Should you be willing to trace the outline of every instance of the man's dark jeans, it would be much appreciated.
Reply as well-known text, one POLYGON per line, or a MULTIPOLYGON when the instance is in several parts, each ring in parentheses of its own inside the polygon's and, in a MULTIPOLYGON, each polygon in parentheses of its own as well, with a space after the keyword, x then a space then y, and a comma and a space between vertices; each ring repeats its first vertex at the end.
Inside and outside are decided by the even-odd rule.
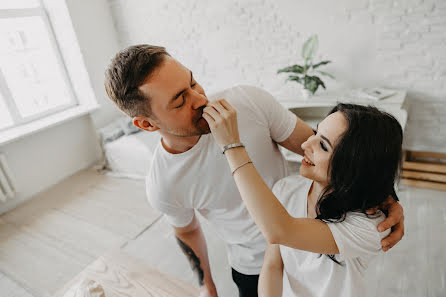
POLYGON ((232 278, 238 288, 240 297, 256 297, 258 296, 257 289, 258 285, 259 275, 247 275, 240 273, 233 269, 232 270, 232 278))

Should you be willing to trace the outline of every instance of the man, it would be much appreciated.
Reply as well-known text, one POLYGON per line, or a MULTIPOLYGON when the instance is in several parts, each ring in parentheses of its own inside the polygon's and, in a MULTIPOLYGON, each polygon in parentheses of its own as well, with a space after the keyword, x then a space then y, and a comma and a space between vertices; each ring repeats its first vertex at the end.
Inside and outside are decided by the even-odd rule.
MULTIPOLYGON (((218 296, 210 271, 206 243, 194 211, 199 212, 212 223, 226 244, 233 279, 239 290, 240 296, 257 296, 257 284, 266 245, 263 237, 246 210, 232 178, 226 161, 212 138, 208 124, 202 116, 203 110, 209 102, 203 89, 195 80, 191 71, 170 56, 163 47, 144 45, 130 46, 115 56, 106 73, 105 84, 108 95, 122 111, 133 118, 134 125, 148 132, 159 132, 162 137, 154 156, 152 166, 146 179, 147 196, 152 206, 163 212, 174 229, 179 244, 188 258, 198 277, 201 292, 203 296, 218 296)), ((283 107, 268 93, 255 87, 239 86, 216 94, 212 99, 226 98, 238 112, 240 135, 260 173, 270 188, 279 179, 287 175, 286 163, 276 144, 302 155, 301 144, 313 133, 312 128, 283 107)), ((389 205, 385 207, 389 212, 389 217, 380 227, 387 229, 393 226, 394 230, 389 237, 383 240, 383 250, 389 249, 401 239, 404 231, 402 207, 389 197, 389 205)))

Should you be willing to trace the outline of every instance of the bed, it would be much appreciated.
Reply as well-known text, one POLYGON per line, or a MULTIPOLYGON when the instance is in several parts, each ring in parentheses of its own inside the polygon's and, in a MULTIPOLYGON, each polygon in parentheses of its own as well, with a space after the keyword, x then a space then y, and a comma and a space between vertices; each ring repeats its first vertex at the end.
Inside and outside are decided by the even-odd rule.
POLYGON ((103 173, 117 177, 136 179, 144 179, 152 160, 154 151, 160 140, 160 133, 153 133, 141 130, 134 126, 130 118, 126 117, 121 117, 98 131, 101 140, 103 155, 103 160, 100 168, 103 173))

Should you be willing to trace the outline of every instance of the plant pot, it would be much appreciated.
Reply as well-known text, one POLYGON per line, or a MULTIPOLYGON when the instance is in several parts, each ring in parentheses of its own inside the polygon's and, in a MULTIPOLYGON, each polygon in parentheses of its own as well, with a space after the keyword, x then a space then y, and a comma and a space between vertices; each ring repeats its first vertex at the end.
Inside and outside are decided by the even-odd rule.
POLYGON ((302 89, 302 91, 301 89, 302 95, 304 99, 308 99, 311 95, 311 92, 310 91, 306 89, 302 89))

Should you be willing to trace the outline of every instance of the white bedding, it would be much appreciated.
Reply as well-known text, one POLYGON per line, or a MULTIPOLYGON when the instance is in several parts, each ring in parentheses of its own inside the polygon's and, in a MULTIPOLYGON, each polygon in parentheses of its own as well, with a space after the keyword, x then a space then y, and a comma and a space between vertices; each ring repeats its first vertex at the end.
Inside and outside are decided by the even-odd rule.
POLYGON ((107 163, 108 174, 113 176, 140 179, 144 178, 150 165, 156 145, 160 142, 160 137, 159 133, 154 133, 142 131, 128 135, 124 135, 112 141, 105 143, 103 147, 107 163))

